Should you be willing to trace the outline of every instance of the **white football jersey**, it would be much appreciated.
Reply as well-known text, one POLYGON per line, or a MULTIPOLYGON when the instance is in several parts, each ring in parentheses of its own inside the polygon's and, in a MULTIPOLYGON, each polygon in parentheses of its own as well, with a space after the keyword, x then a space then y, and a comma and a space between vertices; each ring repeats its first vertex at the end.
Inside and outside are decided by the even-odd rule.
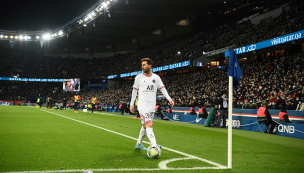
POLYGON ((137 106, 139 111, 143 112, 146 111, 151 112, 155 112, 156 101, 156 97, 157 89, 159 89, 159 90, 165 87, 161 79, 158 75, 153 73, 149 76, 145 76, 147 75, 143 73, 141 74, 140 74, 135 77, 135 81, 133 87, 134 89, 138 90, 138 104, 137 106))

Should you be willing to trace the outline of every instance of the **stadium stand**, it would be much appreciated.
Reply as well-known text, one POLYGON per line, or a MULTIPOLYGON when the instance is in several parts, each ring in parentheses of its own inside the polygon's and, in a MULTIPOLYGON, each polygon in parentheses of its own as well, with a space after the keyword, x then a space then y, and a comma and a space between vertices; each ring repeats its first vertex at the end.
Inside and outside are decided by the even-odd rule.
POLYGON ((293 8, 295 10, 284 11, 279 16, 255 25, 248 21, 237 24, 237 21, 206 30, 194 35, 188 35, 180 36, 167 42, 124 54, 118 54, 113 57, 101 58, 94 58, 89 61, 83 58, 73 59, 73 57, 68 58, 54 57, 47 57, 20 53, 16 52, 8 59, 8 55, 0 57, 4 68, 0 71, 3 76, 11 76, 12 71, 8 69, 21 68, 23 77, 45 78, 49 77, 58 78, 89 77, 94 76, 106 76, 110 75, 136 71, 140 70, 138 63, 142 57, 153 57, 154 62, 154 67, 158 67, 188 60, 194 60, 202 56, 204 52, 215 50, 232 45, 239 47, 266 40, 304 29, 304 3, 302 2, 293 8))
MULTIPOLYGON (((1 76, 11 76, 18 73, 20 77, 37 78, 83 78, 97 76, 105 76, 140 70, 139 62, 142 57, 151 57, 154 62, 154 67, 166 65, 187 60, 195 60, 201 56, 206 52, 219 49, 233 44, 237 47, 246 45, 258 42, 300 30, 304 29, 304 11, 303 13, 304 1, 294 7, 294 10, 284 11, 279 16, 255 25, 247 21, 239 23, 237 21, 227 24, 223 24, 216 28, 205 30, 197 34, 180 36, 163 43, 124 54, 118 54, 113 57, 87 59, 79 58, 75 59, 72 57, 67 58, 55 57, 48 57, 23 53, 15 51, 11 54, 1 50, 0 56, 1 64, 0 72, 1 76), (182 53, 177 54, 178 50, 182 53)), ((242 62, 240 64, 244 74, 240 82, 240 86, 234 92, 235 101, 234 106, 238 108, 256 108, 262 100, 269 100, 269 108, 279 109, 281 104, 287 104, 289 109, 296 109, 300 101, 303 102, 303 77, 304 71, 300 61, 303 55, 298 52, 292 53, 287 53, 286 51, 282 54, 272 55, 254 61, 242 62), (277 100, 277 96, 282 97, 277 100)), ((196 103, 201 99, 206 105, 210 105, 210 100, 214 98, 217 93, 227 91, 227 84, 228 80, 226 75, 227 65, 224 65, 222 69, 215 68, 204 71, 199 71, 163 77, 163 80, 168 90, 176 102, 176 106, 190 106, 196 103)), ((62 87, 58 83, 18 82, 13 82, 1 81, 1 87, 0 100, 22 100, 27 101, 37 96, 38 93, 45 97, 50 95, 56 100, 60 101, 64 97, 72 97, 67 93, 60 92, 62 87)), ((97 94, 97 98, 104 104, 119 104, 120 101, 129 101, 133 82, 129 80, 122 80, 118 85, 110 87, 106 90, 101 90, 93 91, 83 90, 80 95, 83 99, 82 102, 87 103, 92 94, 97 94)))

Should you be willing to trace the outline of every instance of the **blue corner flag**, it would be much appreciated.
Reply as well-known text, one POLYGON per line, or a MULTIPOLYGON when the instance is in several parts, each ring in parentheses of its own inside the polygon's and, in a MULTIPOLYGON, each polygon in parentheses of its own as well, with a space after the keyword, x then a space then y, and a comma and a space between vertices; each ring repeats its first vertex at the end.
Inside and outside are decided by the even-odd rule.
POLYGON ((243 76, 242 72, 238 63, 237 57, 235 51, 233 50, 229 50, 229 65, 228 76, 232 76, 233 78, 233 89, 234 89, 238 86, 240 77, 243 76))

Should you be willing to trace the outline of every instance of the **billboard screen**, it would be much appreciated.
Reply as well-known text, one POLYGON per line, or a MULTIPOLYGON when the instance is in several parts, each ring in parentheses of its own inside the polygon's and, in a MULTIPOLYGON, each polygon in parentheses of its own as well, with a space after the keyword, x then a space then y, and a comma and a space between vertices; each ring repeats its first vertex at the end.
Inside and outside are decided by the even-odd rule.
POLYGON ((68 91, 79 92, 80 90, 80 78, 75 78, 71 79, 64 79, 63 86, 63 91, 68 91))

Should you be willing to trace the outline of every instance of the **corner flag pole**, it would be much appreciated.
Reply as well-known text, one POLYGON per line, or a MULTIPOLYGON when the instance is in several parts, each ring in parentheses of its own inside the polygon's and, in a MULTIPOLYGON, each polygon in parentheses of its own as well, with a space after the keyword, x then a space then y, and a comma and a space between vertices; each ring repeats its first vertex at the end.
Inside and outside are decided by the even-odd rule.
POLYGON ((232 119, 233 101, 233 89, 234 89, 238 86, 240 77, 243 76, 240 66, 239 66, 235 51, 233 50, 229 50, 229 67, 228 71, 229 83, 229 93, 228 112, 228 168, 231 169, 232 169, 232 119))
POLYGON ((231 169, 232 169, 232 113, 233 105, 232 107, 233 99, 233 76, 229 76, 229 91, 228 114, 228 168, 231 169))

